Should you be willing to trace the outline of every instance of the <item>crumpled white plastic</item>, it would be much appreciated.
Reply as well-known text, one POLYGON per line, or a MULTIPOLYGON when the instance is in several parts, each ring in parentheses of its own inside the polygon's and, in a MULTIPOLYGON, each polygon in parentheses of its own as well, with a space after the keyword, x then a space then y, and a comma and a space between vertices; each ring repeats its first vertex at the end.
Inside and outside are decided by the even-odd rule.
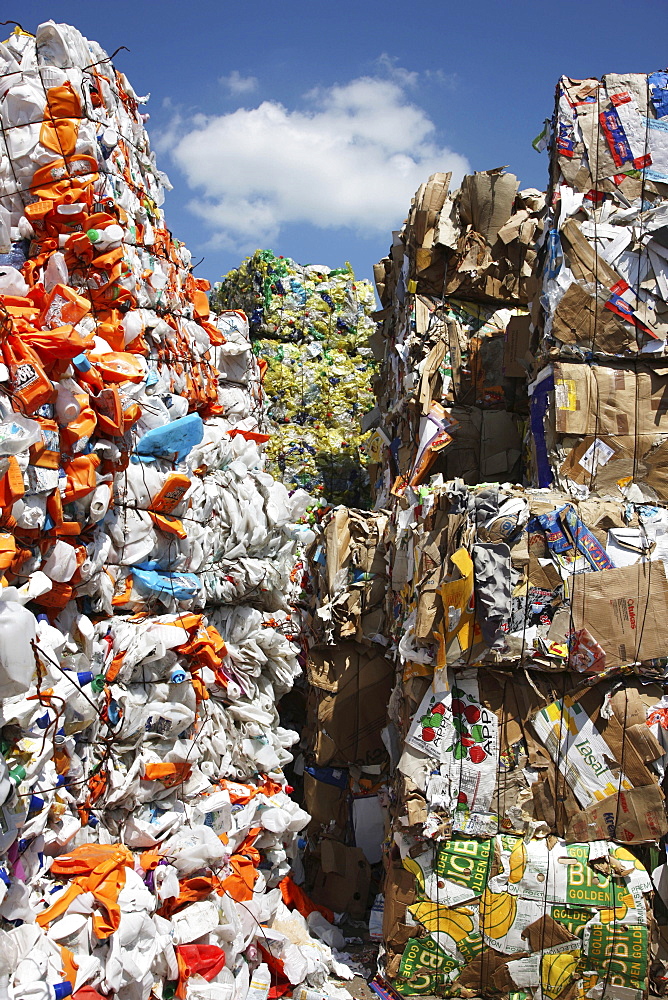
POLYGON ((73 325, 75 334, 93 341, 82 355, 47 365, 54 398, 30 414, 12 405, 21 385, 0 362, 0 478, 11 474, 17 496, 3 512, 0 633, 0 918, 18 926, 0 933, 0 989, 16 999, 57 1000, 85 986, 122 1000, 164 996, 180 982, 189 1000, 243 1000, 273 921, 300 927, 304 948, 277 929, 274 944, 291 980, 320 986, 338 966, 329 948, 311 936, 303 918, 285 908, 278 885, 290 871, 308 815, 288 797, 283 769, 299 734, 280 727, 276 703, 299 675, 297 632, 288 600, 300 525, 310 500, 302 489, 292 495, 264 471, 260 378, 243 313, 207 314, 184 244, 168 241, 160 206, 170 182, 156 165, 140 111, 143 102, 122 74, 115 75, 102 49, 70 26, 46 22, 34 37, 17 31, 0 48, 0 75, 8 81, 0 116, 0 233, 8 235, 12 251, 0 255, 0 301, 29 292, 22 268, 28 254, 34 288, 52 299, 36 324, 44 335, 67 322, 68 290, 100 298, 73 325), (45 143, 47 92, 53 89, 82 108, 72 127, 66 165, 54 144, 45 143), (185 974, 178 948, 208 947, 225 962, 214 975, 185 974), (37 170, 46 170, 44 186, 63 179, 69 197, 34 195, 38 210, 29 211, 18 191, 32 187, 37 170), (74 235, 94 255, 83 279, 68 243, 74 235), (114 277, 100 265, 100 250, 121 251, 114 277), (51 241, 41 264, 36 259, 48 215, 51 241), (87 411, 94 414, 80 432, 72 430, 87 411), (85 229, 96 212, 100 226, 85 229), (102 914, 112 930, 97 925, 102 914))

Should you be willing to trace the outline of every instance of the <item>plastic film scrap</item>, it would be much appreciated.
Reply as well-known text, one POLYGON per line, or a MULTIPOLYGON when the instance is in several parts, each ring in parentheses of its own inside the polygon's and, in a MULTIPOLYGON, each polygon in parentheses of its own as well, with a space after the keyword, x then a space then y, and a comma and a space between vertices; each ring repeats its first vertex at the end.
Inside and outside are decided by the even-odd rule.
POLYGON ((375 306, 373 288, 367 280, 357 280, 349 264, 337 269, 319 265, 301 265, 267 250, 257 251, 214 288, 213 301, 225 309, 242 309, 249 317, 253 348, 267 366, 262 383, 265 390, 264 427, 271 434, 267 445, 268 469, 290 489, 302 487, 330 502, 359 506, 368 505, 367 428, 359 423, 373 403, 371 382, 376 367, 368 339, 375 326, 371 316, 375 306))
POLYGON ((170 235, 160 206, 169 181, 157 167, 144 126, 143 102, 100 47, 71 27, 48 21, 33 36, 18 29, 0 47, 0 583, 0 987, 10 997, 155 998, 239 998, 283 995, 299 984, 322 988, 331 972, 349 974, 305 921, 313 906, 288 876, 299 872, 297 835, 310 818, 290 797, 283 771, 299 733, 280 727, 276 705, 300 671, 291 602, 300 590, 293 563, 309 495, 288 491, 265 471, 258 417, 262 405, 259 372, 243 312, 211 313, 204 282, 193 277, 188 249, 170 235))

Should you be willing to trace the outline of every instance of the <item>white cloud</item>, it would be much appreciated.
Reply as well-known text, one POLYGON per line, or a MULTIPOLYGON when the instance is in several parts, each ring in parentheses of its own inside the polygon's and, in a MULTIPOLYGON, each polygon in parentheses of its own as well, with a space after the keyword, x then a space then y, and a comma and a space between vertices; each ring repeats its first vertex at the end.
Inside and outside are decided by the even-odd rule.
POLYGON ((387 234, 402 223, 416 188, 434 172, 451 170, 456 185, 469 167, 466 159, 438 142, 435 126, 425 111, 407 98, 406 91, 414 82, 410 73, 397 69, 388 57, 387 69, 394 68, 391 80, 365 76, 343 85, 315 89, 305 96, 305 110, 291 110, 276 101, 264 101, 257 107, 180 123, 170 135, 171 156, 186 175, 189 184, 198 194, 189 207, 212 229, 212 245, 242 252, 275 242, 284 224, 308 224, 321 228, 352 227, 365 235, 387 234))
POLYGON ((232 70, 228 75, 219 77, 219 83, 226 87, 233 95, 237 96, 254 92, 258 87, 258 81, 256 77, 252 76, 243 77, 238 70, 232 70))
POLYGON ((418 71, 410 71, 398 65, 398 61, 397 57, 392 56, 387 53, 382 53, 376 61, 376 64, 385 75, 396 82, 402 87, 413 88, 417 86, 420 75, 418 71))
POLYGON ((457 73, 451 73, 447 74, 440 68, 436 70, 426 70, 423 75, 429 83, 437 84, 452 92, 457 89, 460 81, 457 73))

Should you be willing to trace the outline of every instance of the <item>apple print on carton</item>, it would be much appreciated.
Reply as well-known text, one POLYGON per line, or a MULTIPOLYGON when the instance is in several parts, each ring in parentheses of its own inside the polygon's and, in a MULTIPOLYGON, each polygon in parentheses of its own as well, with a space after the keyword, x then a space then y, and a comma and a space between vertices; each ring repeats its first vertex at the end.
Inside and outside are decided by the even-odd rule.
POLYGON ((409 745, 438 760, 441 760, 442 744, 452 740, 452 716, 450 706, 451 694, 445 690, 435 692, 427 692, 419 708, 407 739, 409 745))
POLYGON ((475 764, 480 764, 487 759, 488 753, 485 747, 490 735, 483 719, 481 708, 473 702, 467 704, 464 699, 471 699, 470 695, 455 687, 452 692, 452 723, 457 736, 452 745, 446 748, 446 752, 452 752, 455 760, 468 760, 475 764))
POLYGON ((498 721, 495 715, 480 702, 477 683, 468 681, 460 686, 453 685, 451 705, 452 715, 451 727, 452 739, 443 746, 443 760, 448 768, 454 787, 458 788, 457 799, 457 810, 464 814, 472 812, 488 812, 495 785, 495 774, 498 761, 498 721), (464 690, 464 686, 472 688, 472 692, 464 690))

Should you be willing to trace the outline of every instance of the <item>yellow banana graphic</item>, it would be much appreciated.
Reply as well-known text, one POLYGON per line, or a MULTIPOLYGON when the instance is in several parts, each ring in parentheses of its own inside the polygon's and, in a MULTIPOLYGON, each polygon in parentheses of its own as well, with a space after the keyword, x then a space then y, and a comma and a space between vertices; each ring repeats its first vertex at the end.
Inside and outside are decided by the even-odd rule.
POLYGON ((509 860, 510 868, 509 883, 514 884, 522 880, 527 862, 528 856, 525 844, 522 840, 518 840, 510 855, 509 860))
POLYGON ((636 869, 644 872, 646 870, 642 863, 627 849, 623 847, 614 847, 610 853, 619 860, 630 862, 636 869))
POLYGON ((628 910, 635 907, 635 902, 633 896, 627 892, 618 896, 617 903, 614 907, 604 908, 599 911, 600 918, 602 923, 613 923, 616 921, 621 921, 626 915, 628 910))
POLYGON ((469 911, 462 909, 454 909, 425 901, 413 905, 408 908, 415 918, 430 932, 436 932, 448 935, 456 942, 460 941, 473 931, 474 923, 469 911))
POLYGON ((422 890, 423 889, 425 880, 423 871, 417 862, 408 856, 402 860, 403 867, 414 875, 418 884, 422 890))
POLYGON ((541 981, 543 993, 552 1000, 556 999, 562 992, 576 977, 580 953, 572 951, 558 954, 547 954, 543 956, 541 966, 541 981))
POLYGON ((481 898, 480 909, 480 928, 482 933, 493 939, 500 939, 507 934, 515 919, 517 908, 517 898, 506 892, 494 893, 487 888, 481 898))

